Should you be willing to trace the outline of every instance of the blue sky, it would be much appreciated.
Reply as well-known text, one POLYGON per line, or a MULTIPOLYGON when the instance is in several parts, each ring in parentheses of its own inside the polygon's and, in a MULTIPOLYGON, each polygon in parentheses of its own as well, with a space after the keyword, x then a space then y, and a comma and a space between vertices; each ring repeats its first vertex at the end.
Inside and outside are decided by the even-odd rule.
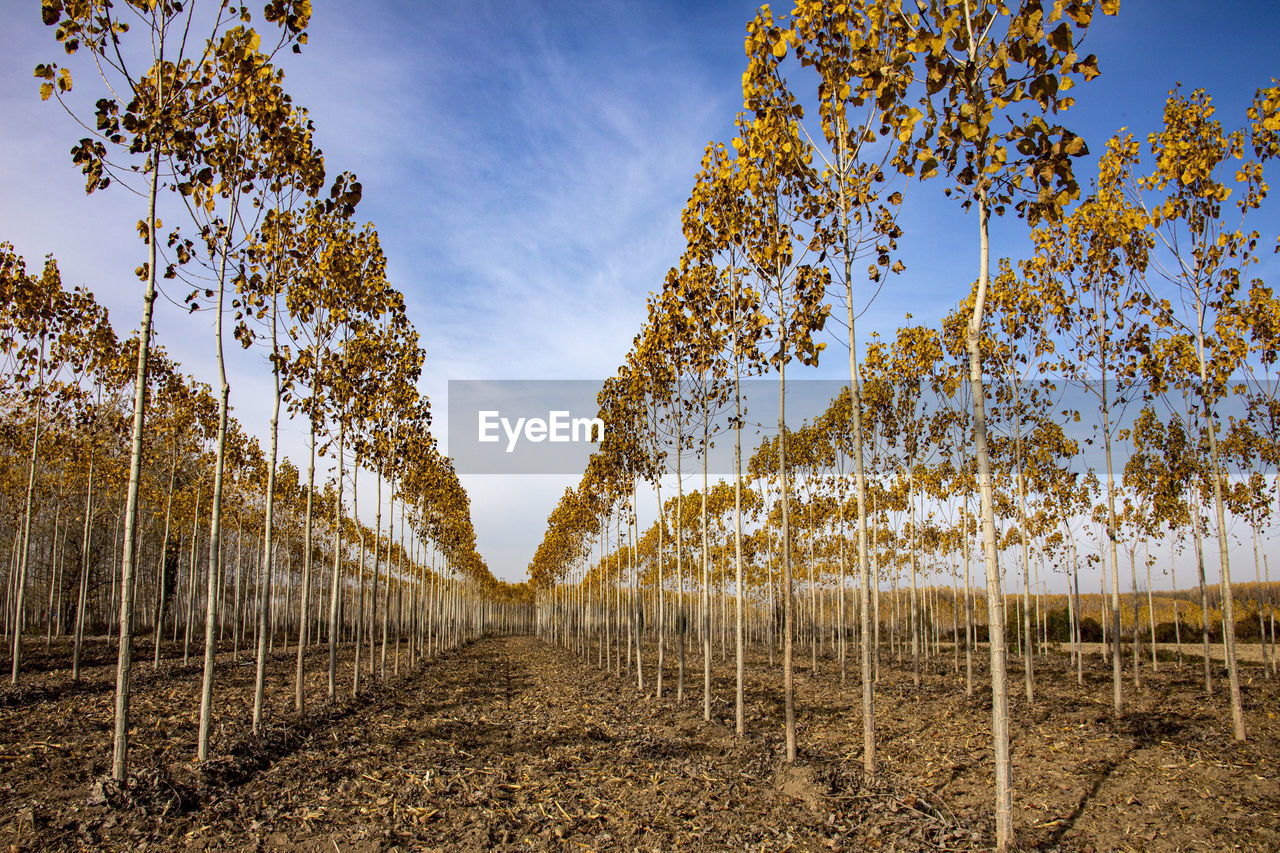
MULTIPOLYGON (((597 378, 616 369, 644 319, 645 298, 683 249, 678 220, 706 142, 729 139, 740 102, 743 27, 756 8, 753 3, 316 2, 308 46, 284 61, 289 91, 311 111, 329 171, 354 170, 365 187, 359 215, 378 226, 393 283, 403 291, 428 355, 422 389, 433 398, 441 436, 448 379, 597 378)), ((35 265, 47 251, 56 254, 68 282, 93 288, 122 333, 140 317, 141 289, 131 272, 144 256, 133 225, 142 215, 139 199, 115 189, 88 197, 66 151, 83 134, 55 104, 39 102, 33 65, 62 57, 34 2, 10 2, 0 52, 0 233, 35 265)), ((1280 74, 1280 3, 1126 2, 1118 19, 1099 18, 1084 48, 1099 55, 1102 77, 1076 90, 1077 104, 1063 122, 1084 136, 1095 154, 1121 125, 1144 137, 1158 122, 1165 95, 1176 82, 1209 89, 1228 124, 1237 121, 1254 90, 1280 74)), ((909 270, 882 292, 861 326, 891 334, 908 310, 920 321, 936 321, 963 295, 976 269, 975 222, 942 196, 942 182, 905 187, 903 256, 909 270)), ((520 578, 541 536, 545 519, 569 479, 547 477, 468 477, 480 549, 498 576, 520 578)), ((157 326, 160 339, 189 371, 206 380, 213 376, 211 317, 161 303, 157 326)), ((260 354, 236 354, 231 401, 247 430, 265 434, 269 377, 260 354)), ((1026 226, 1011 220, 996 224, 993 256, 1024 254, 1026 226)), ((286 425, 285 450, 301 459, 304 424, 286 425)), ((816 375, 839 377, 847 364, 835 347, 816 375)), ((99 91, 82 69, 76 94, 99 91)), ((1079 168, 1083 183, 1093 171, 1088 162, 1079 168)))

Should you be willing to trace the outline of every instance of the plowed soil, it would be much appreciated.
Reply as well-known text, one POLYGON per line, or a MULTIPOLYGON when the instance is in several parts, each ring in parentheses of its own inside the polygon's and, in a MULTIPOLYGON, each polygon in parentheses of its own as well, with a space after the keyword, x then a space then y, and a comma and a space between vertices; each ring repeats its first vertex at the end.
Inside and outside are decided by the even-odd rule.
MULTIPOLYGON (((971 699, 949 653, 926 664, 918 689, 909 670, 885 653, 876 697, 880 771, 873 782, 862 778, 860 697, 853 659, 842 688, 837 663, 824 657, 811 674, 807 648, 797 653, 798 763, 783 763, 781 677, 758 649, 749 658, 746 738, 733 736, 731 666, 715 658, 711 723, 702 721, 701 657, 690 647, 683 703, 676 701, 675 654, 668 653, 663 698, 654 697, 653 649, 646 649, 645 692, 629 677, 599 670, 595 647, 587 659, 527 636, 485 639, 392 676, 350 698, 351 651, 344 648, 339 667, 340 700, 329 703, 324 650, 309 655, 307 716, 292 714, 293 655, 272 655, 268 672, 269 724, 261 738, 247 736, 254 666, 246 656, 220 655, 212 761, 194 764, 200 662, 152 670, 143 660, 135 691, 134 782, 125 791, 103 781, 109 762, 114 669, 106 645, 97 646, 79 684, 53 665, 66 660, 65 649, 32 648, 21 686, 0 691, 0 830, 12 849, 466 850, 973 850, 993 845, 989 690, 979 661, 971 699)), ((1035 702, 1013 698, 1015 819, 1020 845, 1029 850, 1280 850, 1280 726, 1275 717, 1277 685, 1247 668, 1244 695, 1250 742, 1233 744, 1222 683, 1214 699, 1204 700, 1198 664, 1144 673, 1140 690, 1126 682, 1126 714, 1118 720, 1111 713, 1109 672, 1099 660, 1087 667, 1082 688, 1064 657, 1038 659, 1035 702)), ((1013 688, 1021 691, 1021 662, 1013 659, 1013 688)))

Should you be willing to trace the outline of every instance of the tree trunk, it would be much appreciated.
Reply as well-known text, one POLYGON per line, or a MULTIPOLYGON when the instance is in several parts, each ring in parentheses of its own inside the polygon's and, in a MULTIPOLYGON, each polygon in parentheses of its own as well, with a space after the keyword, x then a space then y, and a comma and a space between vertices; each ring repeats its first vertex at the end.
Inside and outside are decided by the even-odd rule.
POLYGON ((360 537, 357 571, 357 581, 358 597, 355 610, 354 640, 352 682, 352 698, 359 696, 361 659, 365 621, 365 539, 364 530, 359 521, 358 510, 358 473, 360 469, 360 456, 358 451, 353 468, 353 519, 360 537))
POLYGON ((1176 542, 1171 529, 1170 534, 1170 576, 1173 593, 1173 603, 1177 667, 1181 668, 1183 664, 1183 655, 1181 642, 1180 627, 1179 599, 1174 564, 1176 556, 1176 542))
MULTIPOLYGON (((132 588, 138 515, 138 498, 141 475, 142 443, 147 393, 150 333, 156 292, 156 200, 159 178, 159 154, 153 142, 149 156, 150 185, 148 199, 148 265, 143 317, 139 334, 138 362, 136 372, 129 477, 126 495, 124 541, 121 565, 123 575, 120 608, 112 776, 117 783, 124 784, 127 779, 127 754, 132 646, 132 588)), ((162 99, 162 80, 157 77, 157 103, 162 99)))
POLYGON ((961 513, 962 525, 962 534, 960 540, 962 544, 965 587, 966 640, 965 645, 966 669, 966 697, 972 698, 973 694, 973 649, 975 637, 975 629, 973 617, 973 604, 971 594, 972 587, 970 563, 971 559, 970 546, 968 539, 968 522, 967 518, 968 494, 963 495, 963 501, 961 513))
POLYGON ((272 355, 274 390, 272 414, 270 424, 268 473, 264 512, 263 549, 259 573, 260 578, 257 596, 257 621, 258 627, 254 697, 252 723, 252 732, 257 735, 261 729, 265 691, 265 666, 269 639, 268 608, 272 585, 275 485, 278 454, 278 438, 279 416, 282 392, 280 378, 280 354, 278 346, 277 324, 278 320, 278 298, 273 295, 272 304, 272 355))
MULTIPOLYGON (((1215 426, 1206 399, 1204 413, 1208 428, 1215 507, 1218 533, 1217 537, 1222 590, 1222 608, 1224 627, 1224 640, 1234 741, 1245 742, 1246 736, 1241 699, 1236 649, 1234 602, 1230 570, 1225 512, 1225 502, 1222 483, 1223 477, 1215 426)), ((1207 383, 1203 352, 1203 343, 1201 340, 1201 384, 1207 383)))
POLYGON ((782 335, 781 357, 779 365, 779 471, 782 503, 781 508, 782 565, 784 640, 783 667, 785 718, 786 762, 794 763, 796 759, 796 745, 793 656, 794 626, 789 507, 789 486, 786 456, 785 383, 786 338, 785 330, 782 335))
POLYGON ((204 670, 203 674, 197 751, 198 761, 207 760, 212 707, 212 693, 216 650, 215 621, 217 617, 218 589, 222 553, 221 528, 221 515, 230 387, 227 377, 223 347, 223 311, 227 257, 235 220, 233 214, 221 255, 218 283, 216 331, 216 350, 219 378, 219 415, 211 515, 209 567, 207 587, 204 670))
POLYGON ((24 624, 24 612, 30 548, 30 539, 41 415, 43 407, 43 387, 45 340, 42 334, 39 352, 36 408, 28 462, 28 478, 24 508, 22 542, 17 581, 17 589, 14 610, 15 614, 11 661, 11 684, 17 685, 21 659, 21 641, 24 624))
POLYGON ((677 439, 676 462, 677 485, 676 522, 676 551, 677 573, 676 617, 678 643, 677 702, 682 702, 684 698, 684 685, 686 658, 686 620, 684 608, 684 595, 683 552, 684 548, 683 521, 683 494, 682 459, 684 448, 684 441, 682 429, 683 420, 683 395, 678 374, 676 378, 678 396, 677 417, 677 439))
MULTIPOLYGON (((1025 697, 1030 706, 1034 701, 1033 645, 1030 604, 1031 570, 1028 537, 1026 522, 1026 492, 1024 466, 1022 457, 1021 428, 1019 423, 1015 436, 1015 465, 1017 469, 1018 509, 1019 534, 1024 574, 1022 627, 1025 647, 1023 655, 1025 697)), ((1015 398, 1015 409, 1019 405, 1017 396, 1015 398)))
POLYGON ((1271 679, 1271 673, 1266 629, 1262 599, 1262 571, 1258 543, 1258 520, 1255 512, 1252 519, 1251 529, 1253 552, 1255 567, 1255 575, 1259 593, 1257 600, 1258 621, 1260 633, 1260 640, 1264 678, 1271 679))
MULTIPOLYGON (((301 717, 304 711, 305 700, 304 691, 304 671, 305 651, 309 637, 309 609, 310 573, 312 558, 312 526, 316 440, 315 412, 310 416, 309 445, 309 457, 304 528, 304 554, 302 575, 299 582, 299 610, 298 643, 296 653, 294 707, 297 715, 301 717)), ((316 404, 316 394, 313 388, 312 405, 316 404)))
POLYGON ((338 459, 334 521, 334 553, 329 606, 328 633, 328 695, 331 702, 336 701, 336 678, 338 631, 338 605, 341 571, 341 539, 344 447, 345 433, 345 421, 339 416, 338 459))
POLYGON ((979 480, 988 602, 988 628, 993 699, 992 716, 995 768, 997 848, 1004 851, 1013 845, 1011 760, 1009 748, 1009 719, 1004 628, 1005 622, 1002 586, 997 561, 997 548, 994 515, 994 501, 989 453, 980 345, 980 333, 989 272, 988 204, 984 186, 978 188, 978 208, 980 239, 980 263, 978 285, 966 341, 969 354, 971 395, 974 409, 974 431, 979 480))
POLYGON ((1201 531, 1200 526, 1201 521, 1199 495, 1193 491, 1193 506, 1192 517, 1193 539, 1197 562, 1198 580, 1201 604, 1201 627, 1203 654, 1203 669, 1206 698, 1213 696, 1212 673, 1212 661, 1210 651, 1209 605, 1201 531))
POLYGON ((380 678, 385 679, 388 633, 388 626, 390 615, 390 586, 392 577, 391 564, 391 555, 394 538, 395 514, 395 486, 396 478, 392 476, 390 484, 389 519, 386 556, 387 574, 387 579, 384 587, 379 674, 380 678))
MULTIPOLYGON (((191 545, 189 557, 188 574, 188 580, 185 592, 186 598, 183 621, 184 635, 183 660, 183 667, 188 666, 195 597, 195 592, 197 581, 198 523, 200 491, 201 483, 197 487, 196 497, 193 509, 191 545)), ((175 642, 176 638, 177 625, 175 620, 175 642)))
POLYGON ((236 539, 237 545, 236 572, 231 620, 232 618, 233 651, 232 660, 237 662, 241 635, 241 626, 240 621, 243 568, 243 511, 237 513, 237 524, 236 539))
POLYGON ((1108 514, 1107 531, 1111 576, 1111 612, 1113 712, 1117 718, 1123 715, 1123 689, 1121 635, 1121 607, 1118 560, 1116 501, 1116 490, 1113 472, 1109 411, 1105 375, 1101 386, 1105 457, 1107 470, 1107 510, 1108 514))
POLYGON ((159 563, 157 600, 154 627, 153 671, 158 671, 161 654, 161 648, 165 601, 167 588, 167 562, 168 544, 178 457, 175 437, 175 445, 171 465, 169 482, 167 492, 165 522, 159 563))
POLYGON ((1151 564, 1148 547, 1144 542, 1144 554, 1146 573, 1148 608, 1148 616, 1151 645, 1151 655, 1154 673, 1159 671, 1156 643, 1156 628, 1151 579, 1151 564))
MULTIPOLYGON (((84 628, 89 569, 93 493, 94 459, 93 449, 91 446, 87 477, 84 530, 83 531, 80 580, 77 603, 76 621, 74 632, 73 667, 73 681, 79 681, 80 659, 84 628)), ((160 587, 163 591, 163 582, 160 587)))
MULTIPOLYGON (((664 563, 664 554, 665 544, 664 540, 665 522, 661 496, 661 476, 655 478, 655 486, 658 509, 657 515, 658 537, 656 596, 657 616, 657 656, 655 686, 655 696, 661 700, 663 694, 663 686, 666 637, 666 613, 664 563)), ((589 659, 590 649, 588 640, 587 653, 589 659)))
POLYGON ((641 639, 642 630, 639 564, 635 541, 639 538, 638 521, 637 485, 633 479, 631 492, 632 514, 629 536, 631 543, 630 551, 632 566, 632 621, 635 626, 635 655, 637 688, 642 694, 644 691, 643 663, 641 639))
POLYGON ((914 458, 909 463, 910 477, 908 491, 908 501, 911 532, 910 553, 910 567, 911 575, 909 624, 911 633, 911 648, 913 679, 913 686, 918 689, 920 685, 920 641, 921 635, 920 612, 917 587, 918 555, 917 525, 915 516, 914 485, 914 458))
POLYGON ((709 414, 706 407, 704 398, 703 416, 702 469, 702 490, 700 512, 701 542, 700 636, 703 649, 703 713, 704 721, 711 721, 711 665, 712 643, 710 631, 710 604, 709 543, 707 523, 708 479, 708 458, 709 454, 708 423, 709 414))
POLYGON ((1141 639, 1140 626, 1140 603, 1136 571, 1136 556, 1137 542, 1135 541, 1129 551, 1131 570, 1132 606, 1134 623, 1132 633, 1133 639, 1134 687, 1140 687, 1140 664, 1141 658, 1140 643, 1141 639))
MULTIPOLYGON (((377 622, 377 612, 379 577, 381 565, 381 519, 382 469, 380 463, 375 472, 376 491, 375 516, 375 535, 373 545, 374 559, 368 632, 369 672, 371 679, 374 669, 374 659, 375 629, 377 622)), ((443 589, 441 603, 441 620, 445 617, 443 589)), ((440 635, 443 642, 444 631, 440 635)))

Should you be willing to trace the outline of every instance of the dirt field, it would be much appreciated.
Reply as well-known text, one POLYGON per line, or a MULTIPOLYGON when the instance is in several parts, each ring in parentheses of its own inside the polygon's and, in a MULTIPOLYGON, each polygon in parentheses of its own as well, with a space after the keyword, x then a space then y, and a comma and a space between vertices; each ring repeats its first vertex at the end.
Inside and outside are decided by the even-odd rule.
MULTIPOLYGON (((833 661, 820 660, 818 678, 807 672, 807 649, 797 679, 801 762, 783 766, 780 678, 753 654, 748 685, 748 737, 740 743, 732 734, 730 668, 716 661, 712 725, 701 722, 701 662, 690 654, 685 703, 641 694, 630 681, 581 662, 571 652, 527 638, 495 638, 452 653, 357 699, 325 704, 324 654, 311 656, 309 717, 293 721, 289 688, 271 689, 271 726, 262 740, 246 736, 253 668, 247 658, 220 670, 213 761, 198 770, 193 763, 199 670, 175 667, 139 677, 133 757, 140 781, 129 793, 101 784, 109 753, 113 670, 104 647, 78 687, 60 670, 31 672, 22 688, 0 692, 0 826, 12 849, 521 850, 969 850, 991 845, 988 689, 967 700, 949 657, 935 662, 917 691, 908 671, 886 660, 877 697, 882 772, 873 785, 861 778, 859 699, 854 671, 843 690, 833 661)), ((1061 657, 1044 660, 1032 709, 1019 696, 1013 701, 1016 817, 1020 841, 1027 849, 1104 850, 1280 850, 1279 724, 1276 682, 1246 679, 1245 698, 1251 742, 1232 746, 1224 697, 1202 701, 1196 666, 1147 674, 1124 719, 1111 718, 1109 674, 1099 664, 1088 670, 1083 691, 1061 657)), ((273 657, 269 684, 290 684, 293 656, 273 657)), ((346 657, 339 678, 349 691, 350 659, 346 657)), ((667 686, 675 686, 673 658, 668 657, 667 686)), ((32 643, 33 667, 48 664, 32 643)))

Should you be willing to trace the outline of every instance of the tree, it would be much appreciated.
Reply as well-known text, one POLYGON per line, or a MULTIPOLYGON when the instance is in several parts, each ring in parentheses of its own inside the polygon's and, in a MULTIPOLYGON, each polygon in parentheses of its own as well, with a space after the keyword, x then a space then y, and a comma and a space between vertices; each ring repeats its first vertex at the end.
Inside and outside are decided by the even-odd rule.
MULTIPOLYGON (((768 317, 764 335, 775 343, 767 355, 768 363, 779 371, 779 434, 786 435, 786 366, 794 359, 804 364, 816 364, 824 344, 814 340, 829 314, 829 305, 823 303, 829 278, 826 270, 804 262, 808 244, 799 231, 801 223, 816 220, 816 209, 808 187, 813 186, 810 146, 801 139, 798 124, 803 110, 776 72, 776 65, 786 52, 786 37, 765 6, 748 25, 746 48, 749 64, 743 77, 744 113, 739 119, 740 133, 732 143, 743 163, 751 219, 745 231, 745 257, 761 283, 763 313, 768 317)), ((778 442, 778 467, 781 496, 781 537, 784 637, 784 691, 787 762, 795 761, 796 743, 792 653, 793 639, 792 564, 790 520, 790 490, 785 441, 778 442)))
POLYGON ((900 233, 896 215, 903 196, 897 191, 882 200, 878 189, 891 147, 877 157, 873 152, 877 135, 888 131, 883 115, 898 105, 909 79, 900 59, 910 55, 901 49, 903 31, 894 24, 892 4, 871 2, 833 4, 799 1, 792 14, 792 34, 798 59, 819 73, 819 110, 823 134, 831 153, 820 186, 827 199, 829 221, 823 241, 835 282, 843 282, 847 324, 853 435, 852 440, 857 518, 861 629, 861 667, 864 740, 863 767, 868 777, 875 773, 874 693, 872 683, 870 604, 871 589, 867 534, 866 480, 863 447, 861 384, 857 364, 853 263, 862 256, 874 257, 867 274, 877 293, 886 269, 898 273, 904 268, 900 260, 890 265, 890 254, 900 233))
POLYGON ((919 108, 903 105, 893 110, 893 124, 900 143, 893 164, 902 171, 926 179, 943 170, 956 181, 946 194, 955 193, 966 210, 976 205, 979 235, 978 281, 967 336, 988 593, 993 704, 992 723, 996 770, 997 847, 1003 851, 1014 843, 1005 664, 1003 596, 1000 591, 980 341, 989 277, 989 216, 1002 215, 1009 204, 1033 225, 1043 218, 1054 219, 1079 192, 1070 166, 1072 158, 1087 153, 1083 140, 1060 126, 1048 126, 1043 116, 1069 108, 1074 100, 1063 93, 1074 85, 1073 74, 1087 80, 1098 74, 1095 57, 1080 58, 1073 48, 1099 8, 1106 14, 1118 12, 1118 0, 1053 5, 1046 13, 1044 2, 1027 2, 1012 10, 1001 0, 928 0, 909 13, 895 1, 896 20, 909 31, 908 47, 917 58, 917 78, 924 86, 919 108), (1042 115, 1012 114, 1010 108, 1029 106, 1031 101, 1042 115), (994 124, 1001 113, 1013 119, 1003 132, 994 124))

